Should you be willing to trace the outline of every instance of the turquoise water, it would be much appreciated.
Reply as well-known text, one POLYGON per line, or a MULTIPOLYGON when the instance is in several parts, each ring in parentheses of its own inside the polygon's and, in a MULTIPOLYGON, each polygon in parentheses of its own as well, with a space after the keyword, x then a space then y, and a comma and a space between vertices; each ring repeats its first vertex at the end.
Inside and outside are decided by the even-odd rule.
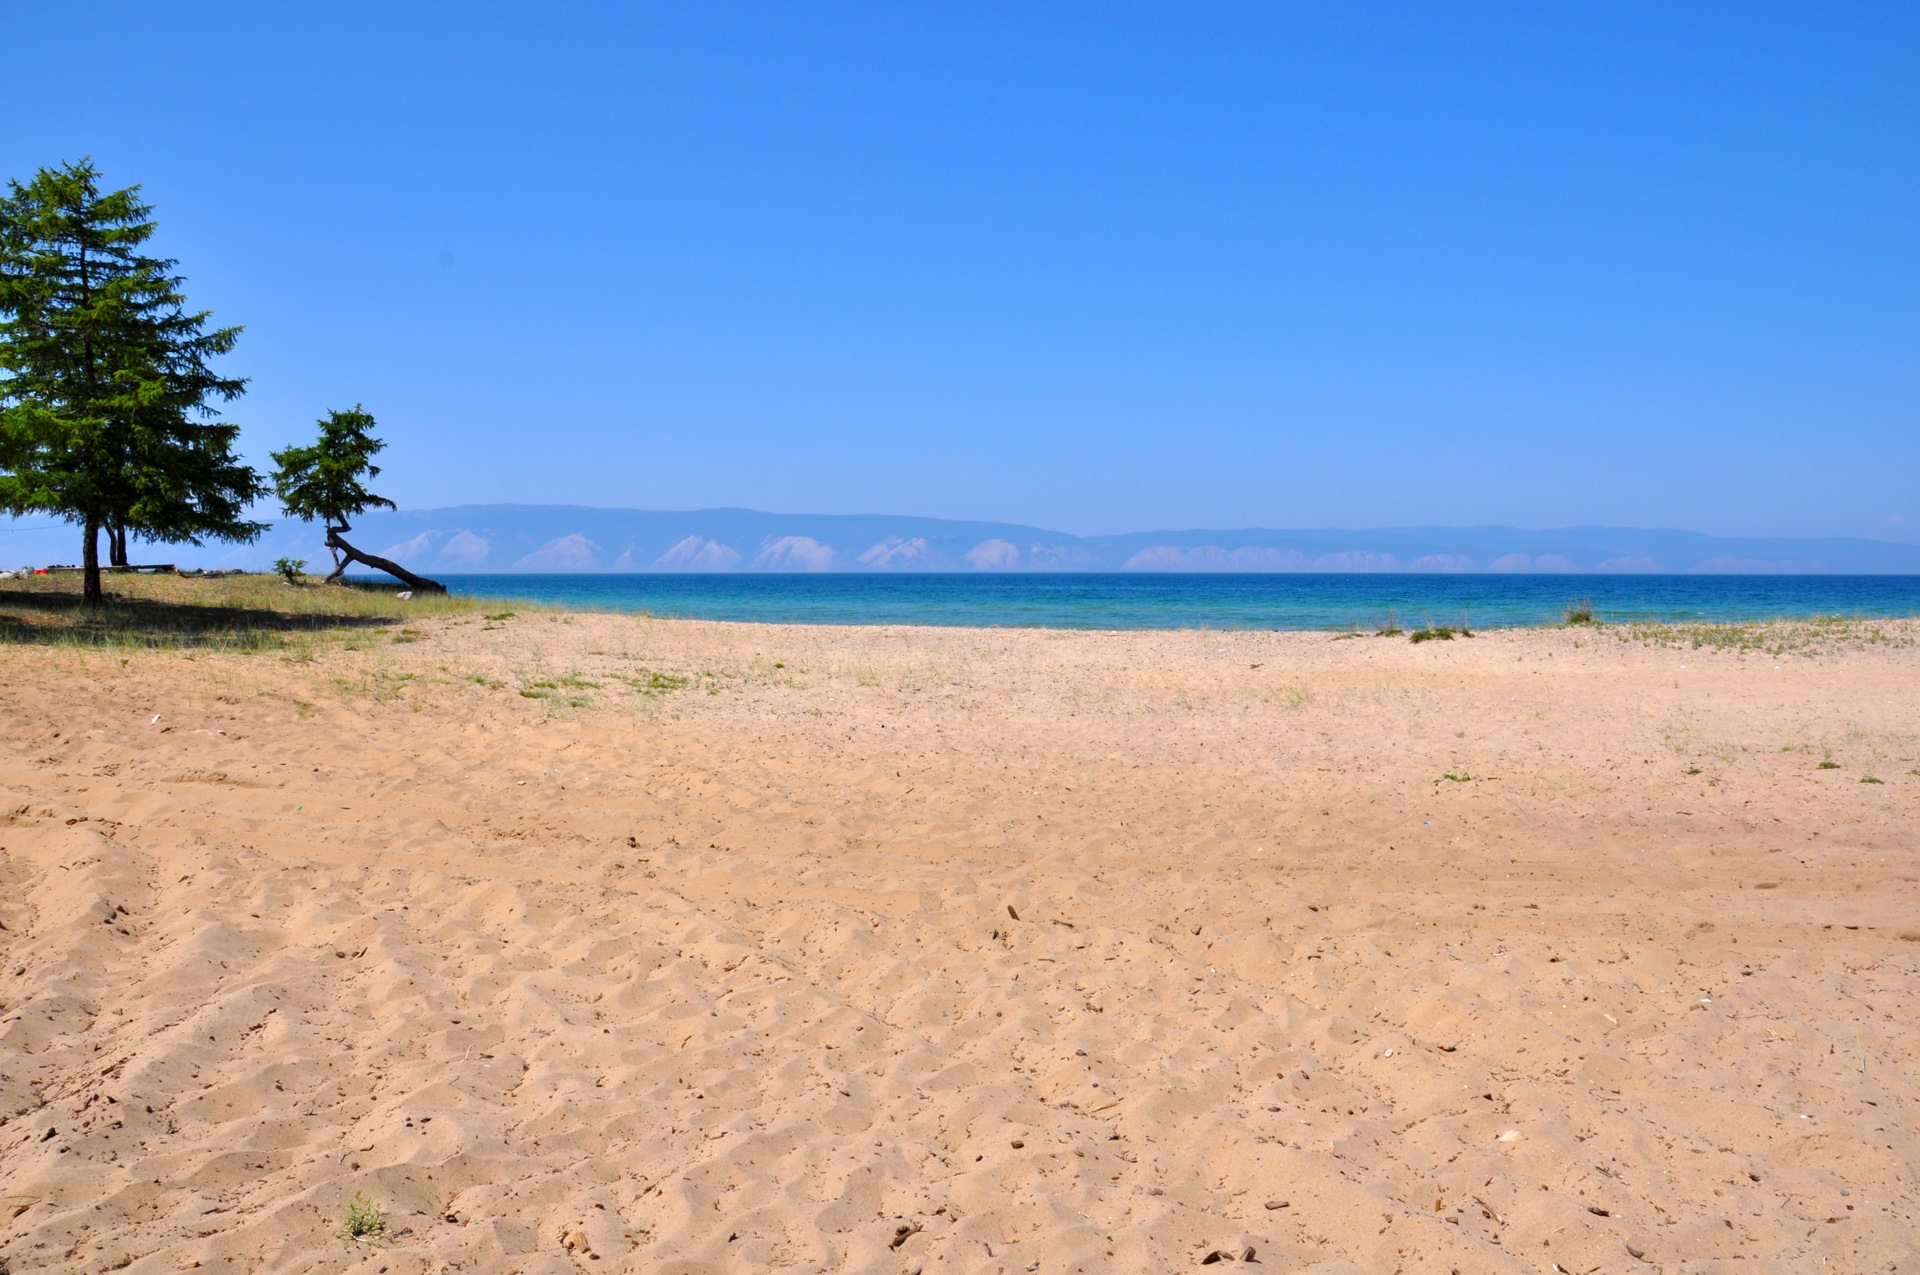
POLYGON ((1205 627, 1228 629, 1302 629, 1375 628, 1392 614, 1404 628, 1436 624, 1489 628, 1558 622, 1569 603, 1590 598, 1596 615, 1604 620, 1725 621, 1828 615, 1902 617, 1920 614, 1920 576, 1470 575, 1205 575, 1079 574, 715 574, 512 574, 443 576, 454 593, 666 616, 754 622, 1130 629, 1205 627))

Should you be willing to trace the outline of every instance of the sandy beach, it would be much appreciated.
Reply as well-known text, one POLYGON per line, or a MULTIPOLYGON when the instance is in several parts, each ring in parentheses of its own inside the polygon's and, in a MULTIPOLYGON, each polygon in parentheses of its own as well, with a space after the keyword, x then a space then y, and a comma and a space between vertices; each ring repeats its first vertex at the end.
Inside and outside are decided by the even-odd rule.
POLYGON ((1495 632, 1449 641, 1258 632, 1097 632, 772 627, 529 611, 443 616, 255 653, 0 646, 0 1270, 313 1272, 1162 1271, 1226 1264, 1321 1272, 1896 1271, 1920 1265, 1920 650, 1914 621, 1805 633, 1780 655, 1594 628, 1495 632), (384 1211, 372 1236, 341 1234, 356 1191, 384 1211))

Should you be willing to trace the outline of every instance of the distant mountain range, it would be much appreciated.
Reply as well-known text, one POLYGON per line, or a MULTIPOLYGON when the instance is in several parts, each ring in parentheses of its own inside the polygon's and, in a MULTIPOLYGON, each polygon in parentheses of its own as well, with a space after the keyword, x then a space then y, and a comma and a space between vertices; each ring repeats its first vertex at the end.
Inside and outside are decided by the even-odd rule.
MULTIPOLYGON (((427 574, 571 572, 1036 571, 1231 572, 1402 572, 1920 574, 1920 546, 1853 538, 1800 539, 1718 537, 1683 531, 1582 526, 1534 531, 1497 526, 1289 530, 1260 529, 1165 531, 1082 537, 1028 526, 904 516, 774 514, 727 508, 680 512, 555 506, 477 505, 368 514, 355 524, 353 543, 427 574)), ((264 569, 281 556, 326 562, 322 534, 313 525, 282 521, 253 544, 138 548, 135 559, 192 566, 264 569)), ((0 525, 0 566, 73 562, 79 557, 77 530, 38 519, 0 525)))

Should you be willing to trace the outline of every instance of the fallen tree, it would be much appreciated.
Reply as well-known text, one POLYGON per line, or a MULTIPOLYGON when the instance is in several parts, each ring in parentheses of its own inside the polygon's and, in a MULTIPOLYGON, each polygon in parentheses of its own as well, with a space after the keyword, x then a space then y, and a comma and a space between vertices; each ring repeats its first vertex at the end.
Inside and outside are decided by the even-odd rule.
POLYGON ((323 583, 335 583, 355 561, 399 579, 417 592, 447 592, 442 584, 419 575, 386 558, 364 552, 347 542, 342 535, 352 529, 348 519, 371 507, 396 508, 393 501, 369 492, 364 484, 381 472, 370 459, 386 445, 372 434, 375 419, 359 405, 348 411, 331 411, 319 421, 320 437, 311 447, 289 447, 270 454, 276 465, 272 482, 288 517, 321 521, 326 530, 325 544, 335 564, 323 583))

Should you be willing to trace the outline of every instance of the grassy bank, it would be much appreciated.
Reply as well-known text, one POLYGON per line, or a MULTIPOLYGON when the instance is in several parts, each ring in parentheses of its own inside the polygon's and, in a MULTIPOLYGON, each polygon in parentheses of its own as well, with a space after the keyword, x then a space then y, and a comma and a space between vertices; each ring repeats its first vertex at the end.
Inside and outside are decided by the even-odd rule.
POLYGON ((277 650, 293 640, 324 634, 397 627, 410 620, 481 612, 492 604, 485 599, 419 594, 401 599, 399 586, 290 584, 276 574, 249 574, 207 578, 132 574, 108 576, 106 604, 90 608, 82 602, 80 576, 66 574, 0 581, 0 644, 152 649, 277 650))

